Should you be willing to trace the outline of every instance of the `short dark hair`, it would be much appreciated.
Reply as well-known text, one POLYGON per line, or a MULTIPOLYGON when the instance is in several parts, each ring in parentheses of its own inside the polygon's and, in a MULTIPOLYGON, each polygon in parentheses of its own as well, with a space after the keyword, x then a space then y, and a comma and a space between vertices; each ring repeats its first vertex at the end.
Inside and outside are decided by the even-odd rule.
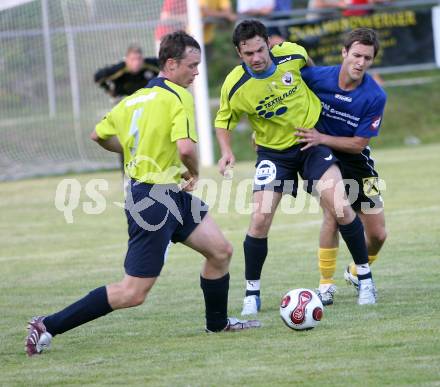
POLYGON ((180 60, 184 58, 186 47, 193 47, 201 51, 200 45, 194 38, 183 31, 178 31, 165 35, 162 39, 160 44, 159 55, 159 68, 162 70, 164 67, 167 60, 170 59, 180 60))
POLYGON ((378 36, 375 30, 368 28, 359 28, 353 30, 346 34, 345 39, 344 37, 343 45, 348 52, 354 42, 358 42, 361 44, 374 47, 374 58, 379 51, 380 47, 378 36))
POLYGON ((139 45, 135 44, 131 44, 127 49, 126 51, 126 55, 129 55, 131 53, 136 53, 142 55, 142 49, 139 45))
POLYGON ((233 32, 233 36, 232 38, 234 46, 240 49, 239 44, 244 41, 254 38, 255 36, 259 36, 268 42, 268 33, 266 28, 264 24, 257 20, 250 19, 244 20, 236 26, 233 32))

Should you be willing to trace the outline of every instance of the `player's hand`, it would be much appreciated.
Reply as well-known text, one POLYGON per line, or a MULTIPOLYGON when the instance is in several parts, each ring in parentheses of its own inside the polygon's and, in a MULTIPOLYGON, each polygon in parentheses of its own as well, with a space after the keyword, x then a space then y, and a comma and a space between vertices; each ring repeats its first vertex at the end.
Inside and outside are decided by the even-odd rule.
POLYGON ((297 128, 295 133, 293 134, 298 137, 299 137, 298 143, 303 143, 307 144, 305 146, 301 148, 302 151, 307 149, 313 146, 316 146, 322 143, 322 134, 314 128, 310 129, 301 128, 297 128))
POLYGON ((234 167, 235 162, 235 158, 233 154, 232 153, 228 153, 223 155, 218 162, 219 171, 222 176, 224 176, 227 169, 230 169, 234 167))
POLYGON ((189 171, 186 171, 181 174, 181 177, 183 180, 181 184, 181 188, 183 191, 190 192, 195 190, 196 188, 197 183, 198 179, 198 176, 194 176, 189 173, 189 171))
POLYGON ((253 132, 251 136, 251 140, 253 149, 256 151, 257 151, 258 147, 256 143, 256 141, 255 132, 253 132))

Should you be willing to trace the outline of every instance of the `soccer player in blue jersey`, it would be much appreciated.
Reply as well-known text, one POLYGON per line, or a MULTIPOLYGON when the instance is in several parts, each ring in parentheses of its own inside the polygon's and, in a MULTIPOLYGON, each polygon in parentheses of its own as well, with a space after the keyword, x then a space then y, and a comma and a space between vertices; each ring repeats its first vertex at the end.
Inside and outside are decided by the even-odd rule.
POLYGON ((204 203, 187 192, 192 190, 199 174, 193 100, 191 95, 186 89, 197 75, 200 61, 200 46, 192 37, 181 31, 165 36, 161 43, 159 55, 160 76, 148 83, 147 87, 122 100, 96 127, 91 138, 107 150, 123 154, 127 173, 131 180, 127 192, 125 208, 128 223, 129 243, 124 265, 126 276, 119 282, 99 287, 66 308, 51 315, 35 317, 30 321, 26 345, 27 355, 32 356, 40 353, 50 345, 53 337, 119 309, 134 307, 142 304, 161 273, 169 242, 179 242, 199 252, 206 258, 200 276, 200 285, 204 295, 207 332, 232 331, 260 327, 258 320, 244 321, 227 317, 227 308, 229 284, 229 263, 232 252, 232 247, 208 213, 204 203), (183 189, 179 189, 181 164, 187 168, 183 176, 187 183, 183 189))
MULTIPOLYGON (((302 76, 307 84, 321 100, 322 110, 320 118, 314 129, 310 130, 301 129, 295 134, 301 137, 300 142, 304 143, 303 151, 315 146, 325 145, 332 148, 334 156, 338 159, 343 178, 346 182, 347 195, 364 226, 368 251, 368 261, 369 265, 375 261, 387 235, 382 200, 378 183, 378 174, 375 169, 374 161, 371 157, 369 143, 371 138, 378 135, 386 101, 386 94, 366 71, 371 67, 379 49, 379 41, 375 31, 368 28, 360 28, 347 33, 342 50, 342 64, 337 66, 307 67, 302 70, 302 76)), ((335 272, 338 249, 338 223, 330 212, 323 208, 324 217, 320 235, 320 247, 318 253, 320 276, 319 295, 325 305, 332 304, 336 289, 333 277, 335 272)), ((364 272, 364 268, 356 269, 355 264, 350 264, 344 272, 346 281, 358 288, 358 279, 364 272)))
POLYGON ((222 87, 219 110, 215 122, 216 132, 221 151, 219 167, 221 173, 233 166, 235 159, 231 146, 232 131, 239 121, 241 116, 246 115, 255 134, 255 142, 257 146, 257 158, 253 192, 253 211, 249 228, 244 243, 246 290, 243 306, 242 315, 256 314, 261 306, 260 295, 260 278, 268 250, 268 234, 274 214, 283 194, 297 195, 299 173, 307 182, 307 192, 319 194, 321 205, 335 217, 340 231, 358 268, 366 268, 359 278, 361 282, 358 304, 370 304, 376 302, 368 262, 368 257, 362 222, 348 203, 343 187, 341 174, 330 148, 321 145, 301 151, 301 137, 295 136, 295 128, 313 128, 318 121, 321 109, 321 102, 302 80, 300 70, 310 62, 305 49, 297 44, 286 42, 269 49, 267 31, 263 24, 254 20, 246 20, 237 25, 233 33, 234 46, 243 63, 232 70, 226 78, 222 87))

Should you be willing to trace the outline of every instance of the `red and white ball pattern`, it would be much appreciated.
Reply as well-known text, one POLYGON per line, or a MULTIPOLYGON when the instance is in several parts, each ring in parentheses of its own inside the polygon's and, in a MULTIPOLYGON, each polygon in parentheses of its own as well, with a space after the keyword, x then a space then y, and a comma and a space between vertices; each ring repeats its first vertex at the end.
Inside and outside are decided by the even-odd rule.
POLYGON ((280 314, 282 319, 287 326, 295 330, 303 330, 312 329, 318 325, 322 318, 324 309, 321 301, 314 291, 308 289, 301 288, 292 290, 285 294, 281 301, 280 310, 280 314))

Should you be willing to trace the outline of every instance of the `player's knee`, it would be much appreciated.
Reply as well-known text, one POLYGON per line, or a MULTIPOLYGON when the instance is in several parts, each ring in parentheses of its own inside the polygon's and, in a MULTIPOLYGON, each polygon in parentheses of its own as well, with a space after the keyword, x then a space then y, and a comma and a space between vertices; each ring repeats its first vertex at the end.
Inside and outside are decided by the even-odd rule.
POLYGON ((267 214, 261 213, 254 213, 252 217, 252 222, 250 227, 249 234, 254 237, 266 237, 267 235, 268 229, 270 225, 270 218, 267 214))
POLYGON ((352 222, 356 216, 356 214, 353 210, 350 205, 345 202, 334 202, 334 204, 326 207, 326 211, 328 212, 327 217, 328 218, 324 217, 324 224, 330 224, 333 220, 336 225, 347 224, 352 222))
POLYGON ((349 203, 344 193, 340 193, 334 190, 329 190, 321 194, 320 198, 322 206, 324 210, 324 218, 333 218, 337 223, 341 223, 344 219, 352 217, 354 218, 354 212, 349 203))
POLYGON ((126 288, 124 291, 124 303, 125 307, 135 307, 143 304, 146 298, 148 292, 140 291, 142 290, 126 288))
POLYGON ((374 234, 369 237, 374 241, 374 243, 378 245, 382 245, 385 243, 387 236, 387 232, 385 228, 381 228, 377 230, 375 230, 374 234))
POLYGON ((215 257, 214 257, 217 263, 221 266, 225 266, 229 265, 233 252, 233 248, 231 244, 229 242, 225 241, 221 247, 216 251, 215 257))
POLYGON ((334 215, 329 212, 325 211, 324 213, 323 220, 323 227, 329 232, 336 232, 338 229, 338 224, 336 220, 334 215))
POLYGON ((129 300, 130 306, 133 307, 141 305, 144 303, 146 297, 146 293, 138 292, 134 292, 136 293, 131 294, 129 300))

